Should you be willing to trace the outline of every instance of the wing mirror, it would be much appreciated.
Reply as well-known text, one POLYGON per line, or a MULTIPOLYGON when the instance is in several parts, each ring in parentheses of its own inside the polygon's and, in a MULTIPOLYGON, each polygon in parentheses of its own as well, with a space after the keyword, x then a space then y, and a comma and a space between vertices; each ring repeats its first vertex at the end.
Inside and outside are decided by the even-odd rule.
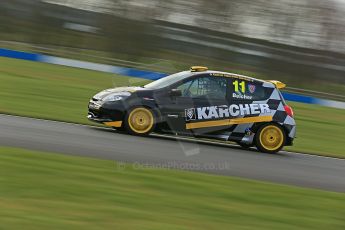
POLYGON ((170 92, 170 96, 177 97, 182 96, 182 91, 179 89, 172 89, 170 92))

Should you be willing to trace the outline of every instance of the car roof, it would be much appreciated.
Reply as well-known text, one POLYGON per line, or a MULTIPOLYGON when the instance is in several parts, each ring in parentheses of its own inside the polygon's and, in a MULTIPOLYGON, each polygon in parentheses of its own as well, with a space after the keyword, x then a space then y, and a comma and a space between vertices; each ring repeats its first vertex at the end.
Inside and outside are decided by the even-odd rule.
POLYGON ((206 71, 194 71, 196 72, 187 71, 185 72, 189 72, 193 75, 208 74, 219 74, 219 76, 234 78, 238 78, 246 80, 262 82, 263 83, 268 83, 273 85, 273 83, 263 80, 247 76, 233 73, 220 71, 208 70, 206 71))

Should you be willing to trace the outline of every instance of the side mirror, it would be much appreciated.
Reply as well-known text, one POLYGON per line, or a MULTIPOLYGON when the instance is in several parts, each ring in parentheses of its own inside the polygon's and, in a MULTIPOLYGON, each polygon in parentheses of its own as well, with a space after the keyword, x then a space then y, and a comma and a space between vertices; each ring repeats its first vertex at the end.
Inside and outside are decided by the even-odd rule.
POLYGON ((182 91, 179 89, 172 89, 170 92, 170 96, 177 97, 182 96, 182 91))

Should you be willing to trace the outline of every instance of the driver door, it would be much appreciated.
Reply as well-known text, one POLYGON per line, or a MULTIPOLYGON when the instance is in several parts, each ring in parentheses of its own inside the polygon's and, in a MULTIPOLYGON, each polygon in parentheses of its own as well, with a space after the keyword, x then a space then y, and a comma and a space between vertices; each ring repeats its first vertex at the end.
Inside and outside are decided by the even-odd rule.
POLYGON ((224 129, 224 127, 206 127, 194 129, 187 128, 187 123, 197 121, 198 117, 197 112, 198 108, 201 108, 213 106, 228 106, 227 96, 229 92, 228 88, 228 78, 211 76, 208 74, 202 74, 186 80, 175 85, 173 88, 181 90, 182 95, 171 99, 171 103, 165 105, 164 113, 166 117, 167 123, 170 127, 170 129, 178 133, 185 133, 202 134, 224 129))

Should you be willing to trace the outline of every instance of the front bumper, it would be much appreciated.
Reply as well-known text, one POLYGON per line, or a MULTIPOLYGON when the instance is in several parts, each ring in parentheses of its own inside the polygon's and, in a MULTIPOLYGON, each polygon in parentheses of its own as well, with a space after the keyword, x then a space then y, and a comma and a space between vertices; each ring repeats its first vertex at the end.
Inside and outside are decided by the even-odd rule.
POLYGON ((99 123, 109 122, 113 121, 111 119, 107 119, 101 118, 96 117, 93 113, 89 111, 89 114, 88 112, 87 118, 91 121, 99 123))
POLYGON ((103 124, 108 126, 115 127, 121 127, 122 125, 122 121, 124 117, 125 113, 122 105, 117 103, 104 103, 102 104, 98 102, 95 102, 91 100, 89 103, 88 109, 88 113, 87 118, 91 121, 103 124))
POLYGON ((109 119, 101 119, 93 117, 90 113, 87 117, 89 120, 95 122, 103 124, 107 126, 119 128, 122 127, 122 121, 113 121, 109 119))

